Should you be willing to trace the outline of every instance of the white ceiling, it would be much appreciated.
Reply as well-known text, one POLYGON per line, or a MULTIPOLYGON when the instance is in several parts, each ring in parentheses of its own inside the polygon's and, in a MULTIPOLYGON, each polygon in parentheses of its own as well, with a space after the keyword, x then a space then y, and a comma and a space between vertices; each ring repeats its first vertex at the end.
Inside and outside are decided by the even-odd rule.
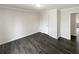
POLYGON ((28 10, 38 11, 37 12, 46 10, 51 9, 57 8, 60 9, 67 8, 78 7, 79 5, 79 4, 41 4, 41 7, 36 7, 36 5, 34 4, 0 4, 0 6, 7 7, 18 8, 28 10))

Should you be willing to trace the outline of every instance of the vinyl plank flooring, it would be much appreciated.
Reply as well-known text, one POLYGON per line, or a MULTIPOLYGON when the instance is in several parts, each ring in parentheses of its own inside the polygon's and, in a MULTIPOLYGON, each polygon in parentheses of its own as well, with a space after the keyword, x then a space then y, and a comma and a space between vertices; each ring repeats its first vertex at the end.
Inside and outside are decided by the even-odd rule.
POLYGON ((0 54, 74 54, 79 53, 79 52, 78 48, 79 50, 78 46, 79 48, 78 43, 79 42, 75 41, 67 40, 63 38, 61 38, 58 40, 53 38, 46 34, 42 33, 38 32, 40 33, 36 33, 32 35, 19 39, 5 44, 1 45, 0 46, 0 54))

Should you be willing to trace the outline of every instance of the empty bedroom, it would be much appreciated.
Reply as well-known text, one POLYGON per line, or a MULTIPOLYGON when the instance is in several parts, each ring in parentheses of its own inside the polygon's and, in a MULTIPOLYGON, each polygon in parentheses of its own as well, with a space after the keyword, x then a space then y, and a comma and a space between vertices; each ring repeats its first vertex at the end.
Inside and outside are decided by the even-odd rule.
MULTIPOLYGON (((75 17, 71 15, 74 14, 79 14, 79 4, 0 4, 0 54, 78 54, 79 52, 79 39, 74 37, 73 38, 71 37, 74 33, 73 29, 74 30, 75 29, 74 26, 75 26, 74 23, 77 20, 73 18, 75 17), (74 19, 75 21, 72 20, 74 19)), ((79 19, 79 16, 78 17, 79 19)))

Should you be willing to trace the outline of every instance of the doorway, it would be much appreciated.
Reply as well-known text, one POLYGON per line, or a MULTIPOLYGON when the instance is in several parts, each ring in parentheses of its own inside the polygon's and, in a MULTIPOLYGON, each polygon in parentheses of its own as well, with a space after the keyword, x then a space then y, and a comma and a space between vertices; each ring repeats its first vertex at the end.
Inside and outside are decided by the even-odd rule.
POLYGON ((72 13, 71 16, 71 40, 77 40, 75 39, 79 38, 79 14, 77 13, 72 13))
POLYGON ((78 39, 79 37, 79 14, 76 14, 76 33, 78 39))

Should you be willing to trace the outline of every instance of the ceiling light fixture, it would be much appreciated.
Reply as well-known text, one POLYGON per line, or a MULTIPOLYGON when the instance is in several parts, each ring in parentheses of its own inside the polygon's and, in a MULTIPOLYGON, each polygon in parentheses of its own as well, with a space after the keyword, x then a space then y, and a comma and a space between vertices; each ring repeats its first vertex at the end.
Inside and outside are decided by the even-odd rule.
POLYGON ((41 5, 40 4, 36 4, 36 7, 40 7, 41 5))

